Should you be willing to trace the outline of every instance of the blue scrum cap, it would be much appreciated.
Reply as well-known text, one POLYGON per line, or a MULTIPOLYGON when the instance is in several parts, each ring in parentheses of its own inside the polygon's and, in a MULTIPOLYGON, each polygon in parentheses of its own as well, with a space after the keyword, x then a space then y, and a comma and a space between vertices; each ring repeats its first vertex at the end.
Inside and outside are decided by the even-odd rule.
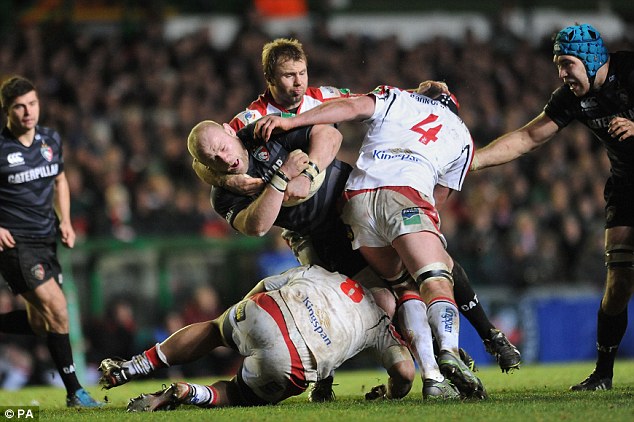
POLYGON ((553 50, 553 55, 571 55, 580 59, 586 67, 587 74, 589 78, 593 78, 601 66, 606 63, 608 56, 608 51, 602 40, 600 33, 592 26, 588 24, 582 24, 567 27, 563 29, 555 36, 553 50))

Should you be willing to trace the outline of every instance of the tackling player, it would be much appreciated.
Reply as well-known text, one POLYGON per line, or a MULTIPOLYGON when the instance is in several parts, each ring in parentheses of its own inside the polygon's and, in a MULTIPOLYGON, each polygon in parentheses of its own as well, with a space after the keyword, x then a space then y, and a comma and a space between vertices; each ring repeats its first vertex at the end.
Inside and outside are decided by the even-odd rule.
POLYGON ((148 375, 157 369, 190 362, 204 356, 216 347, 228 346, 246 357, 234 379, 206 385, 179 382, 152 394, 143 394, 129 402, 128 411, 171 410, 182 404, 194 405, 205 408, 273 404, 304 392, 309 384, 328 375, 343 363, 365 349, 373 350, 379 362, 389 373, 387 387, 377 389, 388 398, 401 399, 410 391, 415 374, 415 368, 408 350, 396 333, 388 317, 373 301, 370 292, 354 281, 340 274, 329 272, 318 266, 293 268, 280 275, 264 279, 239 303, 231 307, 217 319, 184 327, 159 344, 127 361, 105 358, 100 367, 103 372, 100 382, 105 388, 117 387, 135 378, 148 375))
MULTIPOLYGON (((329 86, 315 87, 308 87, 307 58, 302 46, 297 40, 279 38, 265 45, 262 52, 262 66, 267 85, 266 91, 245 110, 234 117, 229 124, 236 131, 265 115, 276 113, 300 114, 325 102, 351 96, 349 90, 329 86)), ((519 368, 521 360, 520 352, 490 321, 470 283, 466 273, 456 261, 452 270, 454 282, 454 290, 461 312, 472 324, 485 344, 486 350, 495 357, 501 369, 506 372, 519 368)), ((261 179, 246 177, 227 177, 210 171, 194 159, 193 168, 201 179, 214 186, 223 186, 241 193, 253 195, 259 193, 265 184, 261 179)), ((328 263, 315 261, 316 257, 312 250, 323 239, 315 238, 290 230, 284 230, 283 235, 301 264, 318 263, 333 271, 339 271, 352 276, 356 274, 347 272, 346 268, 330 267, 328 263)), ((444 83, 432 81, 424 81, 416 91, 431 97, 436 97, 444 92, 448 93, 447 87, 444 83)), ((375 299, 390 314, 394 313, 395 303, 389 303, 389 297, 384 293, 376 293, 375 299), (383 294, 383 299, 378 298, 379 294, 383 294)), ((375 276, 373 281, 360 280, 374 292, 379 292, 385 287, 375 276)))
POLYGON ((364 121, 368 127, 355 168, 349 176, 344 194, 345 203, 341 216, 347 227, 354 249, 358 249, 366 260, 383 279, 388 280, 399 297, 399 323, 411 345, 425 382, 447 377, 468 397, 487 397, 480 381, 459 358, 459 311, 454 299, 452 269, 454 264, 446 249, 446 242, 440 231, 440 221, 435 203, 442 203, 453 190, 460 190, 473 154, 473 143, 469 131, 456 113, 455 104, 445 97, 440 102, 418 93, 381 85, 370 94, 327 102, 294 117, 265 116, 256 122, 255 132, 266 141, 277 128, 286 131, 312 124, 332 124, 345 121, 364 121), (441 374, 429 363, 433 360, 433 349, 427 321, 439 346, 438 363, 441 374), (418 289, 413 292, 406 283, 410 276, 415 281, 418 289))

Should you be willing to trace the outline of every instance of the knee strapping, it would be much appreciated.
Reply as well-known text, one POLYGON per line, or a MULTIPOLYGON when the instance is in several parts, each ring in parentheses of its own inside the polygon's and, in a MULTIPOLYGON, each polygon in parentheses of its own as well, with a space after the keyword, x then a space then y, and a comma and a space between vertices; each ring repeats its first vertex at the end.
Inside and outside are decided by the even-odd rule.
POLYGON ((607 268, 624 267, 634 267, 634 247, 630 245, 614 245, 612 248, 607 250, 605 254, 605 265, 607 268))
POLYGON ((439 278, 446 278, 453 286, 453 278, 451 272, 447 266, 447 265, 441 262, 437 262, 428 265, 418 270, 414 275, 416 283, 419 287, 423 284, 432 279, 439 278))
POLYGON ((384 281, 392 288, 393 288, 406 285, 409 279, 409 273, 405 270, 404 270, 400 272, 400 273, 393 277, 389 278, 383 278, 384 281))

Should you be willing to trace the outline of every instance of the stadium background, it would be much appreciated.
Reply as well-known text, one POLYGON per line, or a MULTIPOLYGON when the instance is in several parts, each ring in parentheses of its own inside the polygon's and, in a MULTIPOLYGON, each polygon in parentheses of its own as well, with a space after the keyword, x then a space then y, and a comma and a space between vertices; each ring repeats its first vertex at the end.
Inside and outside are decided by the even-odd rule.
MULTIPOLYGON (((203 119, 227 121, 264 90, 259 54, 263 44, 278 36, 295 36, 303 42, 309 58, 310 86, 333 85, 364 93, 380 83, 412 88, 425 79, 445 80, 461 102, 461 113, 479 147, 538 114, 558 82, 551 55, 550 37, 555 30, 578 21, 591 23, 601 31, 611 51, 633 48, 634 8, 630 1, 577 1, 573 11, 564 2, 528 1, 450 2, 354 0, 306 1, 273 0, 239 1, 4 1, 0 1, 0 77, 20 73, 34 80, 40 92, 42 111, 40 123, 57 129, 65 140, 66 172, 71 184, 73 221, 80 240, 74 251, 62 251, 65 285, 75 329, 72 334, 80 369, 87 382, 96 380, 95 366, 104 356, 129 356, 160 340, 184 324, 213 317, 244 294, 261 277, 293 264, 293 259, 275 231, 260 240, 236 234, 210 210, 207 187, 195 179, 184 143, 191 126, 203 119)), ((603 285, 603 184, 610 169, 604 152, 586 129, 573 125, 536 153, 504 166, 469 175, 462 192, 454 196, 442 216, 450 251, 464 266, 493 319, 522 350, 525 362, 594 360, 596 313, 603 285)), ((0 337, 0 387, 8 389, 24 385, 53 382, 46 350, 39 341, 4 335, 0 337)), ((183 368, 184 375, 218 374, 233 370, 237 357, 223 350, 206 361, 183 368)), ((481 365, 492 363, 473 329, 464 321, 460 340, 481 365)), ((339 157, 352 163, 361 137, 358 125, 341 125, 345 141, 339 157)), ((0 292, 0 313, 20 306, 5 289, 0 292)), ((634 334, 630 328, 619 356, 634 356, 634 334)), ((367 364, 362 358, 350 365, 367 364)))

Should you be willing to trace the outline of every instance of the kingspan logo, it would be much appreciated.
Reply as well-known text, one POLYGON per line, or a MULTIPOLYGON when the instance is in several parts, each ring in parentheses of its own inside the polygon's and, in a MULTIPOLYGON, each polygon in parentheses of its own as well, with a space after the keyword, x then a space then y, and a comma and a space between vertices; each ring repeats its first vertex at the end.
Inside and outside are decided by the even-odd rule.
POLYGON ((415 162, 420 162, 420 159, 416 157, 412 151, 408 149, 396 148, 384 150, 374 150, 372 156, 374 159, 381 160, 397 160, 415 162))
POLYGON ((303 300, 303 302, 308 312, 309 319, 314 331, 320 336, 323 341, 328 347, 332 342, 319 319, 316 314, 311 301, 310 301, 308 297, 303 300))

